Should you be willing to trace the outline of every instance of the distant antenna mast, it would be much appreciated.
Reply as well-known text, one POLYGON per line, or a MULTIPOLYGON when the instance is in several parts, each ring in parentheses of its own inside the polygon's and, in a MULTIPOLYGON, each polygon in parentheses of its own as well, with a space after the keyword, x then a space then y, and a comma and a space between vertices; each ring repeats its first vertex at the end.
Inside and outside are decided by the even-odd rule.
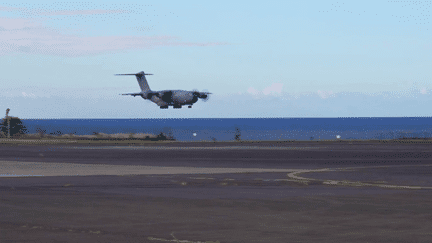
POLYGON ((6 119, 8 123, 8 138, 10 138, 10 119, 8 115, 10 110, 11 109, 7 108, 6 113, 6 119))

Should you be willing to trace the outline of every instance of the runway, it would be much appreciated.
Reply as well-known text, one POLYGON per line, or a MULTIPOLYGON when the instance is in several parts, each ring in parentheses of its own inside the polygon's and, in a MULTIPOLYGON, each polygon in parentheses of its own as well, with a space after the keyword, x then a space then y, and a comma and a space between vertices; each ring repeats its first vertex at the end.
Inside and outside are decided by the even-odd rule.
POLYGON ((192 242, 332 242, 399 241, 430 242, 431 196, 432 150, 429 144, 396 144, 390 145, 364 144, 250 144, 231 146, 224 144, 186 144, 178 143, 153 146, 96 146, 58 145, 0 146, 0 213, 0 238, 2 242, 30 241, 48 239, 54 241, 77 242, 105 242, 109 241, 148 242, 175 241, 192 242))
POLYGON ((0 176, 5 177, 30 176, 75 176, 116 175, 120 176, 127 175, 159 175, 182 174, 212 174, 235 173, 255 173, 278 172, 292 172, 297 170, 283 169, 246 168, 210 168, 188 167, 177 167, 155 166, 120 165, 90 164, 62 163, 22 162, 12 161, 0 161, 0 176))

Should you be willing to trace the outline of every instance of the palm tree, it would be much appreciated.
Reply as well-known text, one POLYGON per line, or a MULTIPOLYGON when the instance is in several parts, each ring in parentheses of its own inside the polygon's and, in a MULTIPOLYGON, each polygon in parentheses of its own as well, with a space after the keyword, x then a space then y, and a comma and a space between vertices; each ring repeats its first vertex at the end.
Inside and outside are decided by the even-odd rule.
POLYGON ((6 114, 6 119, 8 123, 8 138, 10 138, 10 123, 8 114, 9 114, 10 109, 8 108, 7 107, 6 114))

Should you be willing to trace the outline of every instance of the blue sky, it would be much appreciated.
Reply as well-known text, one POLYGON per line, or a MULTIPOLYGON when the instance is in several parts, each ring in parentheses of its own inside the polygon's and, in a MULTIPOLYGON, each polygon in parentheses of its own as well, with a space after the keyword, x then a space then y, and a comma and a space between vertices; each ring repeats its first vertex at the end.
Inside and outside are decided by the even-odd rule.
POLYGON ((432 48, 431 1, 323 1, 212 1, 94 1, 77 3, 53 1, 0 2, 0 64, 1 70, 0 109, 11 108, 10 114, 24 118, 208 118, 253 117, 369 117, 432 116, 429 105, 432 100, 432 48), (153 90, 173 89, 200 90, 206 89, 213 93, 208 102, 199 101, 192 109, 160 110, 155 104, 137 97, 121 96, 121 93, 140 92, 134 77, 112 75, 118 73, 135 73, 141 71, 153 74, 147 78, 153 90))

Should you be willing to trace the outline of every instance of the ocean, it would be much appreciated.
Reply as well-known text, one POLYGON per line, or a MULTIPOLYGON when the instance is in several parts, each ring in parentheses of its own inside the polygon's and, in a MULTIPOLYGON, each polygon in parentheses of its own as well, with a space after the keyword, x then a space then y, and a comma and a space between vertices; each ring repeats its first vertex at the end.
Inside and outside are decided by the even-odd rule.
POLYGON ((319 140, 336 139, 336 135, 343 139, 391 139, 405 137, 431 137, 432 131, 432 117, 359 117, 357 118, 225 118, 221 119, 213 118, 167 119, 23 119, 23 124, 27 129, 27 133, 35 133, 39 130, 43 130, 47 134, 53 134, 57 133, 83 135, 98 133, 114 134, 119 133, 143 133, 158 134, 162 132, 173 135, 177 141, 190 141, 211 140, 224 141, 235 140, 236 133, 243 140, 319 140))

